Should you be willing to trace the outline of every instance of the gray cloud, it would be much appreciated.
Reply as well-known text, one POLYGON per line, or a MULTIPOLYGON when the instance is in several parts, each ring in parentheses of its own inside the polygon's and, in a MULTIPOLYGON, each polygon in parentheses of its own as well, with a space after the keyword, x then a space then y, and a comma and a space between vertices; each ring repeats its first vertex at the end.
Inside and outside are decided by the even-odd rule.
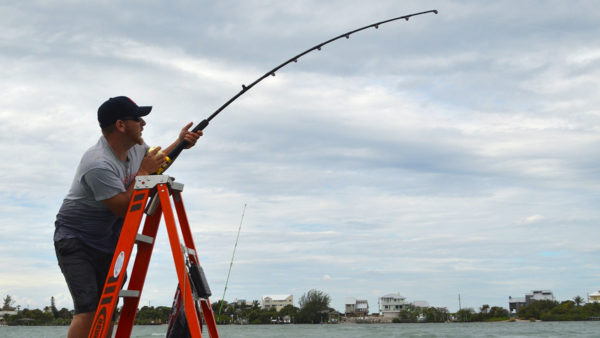
MULTIPOLYGON (((398 3, 394 1, 361 2, 357 1, 305 1, 288 4, 272 1, 208 1, 171 4, 135 2, 124 4, 74 1, 2 4, 5 19, 0 26, 0 77, 0 150, 8 157, 3 166, 6 179, 0 191, 3 235, 0 240, 1 292, 12 294, 20 305, 43 308, 53 295, 62 307, 72 305, 55 260, 51 242, 54 218, 81 155, 99 136, 95 113, 98 105, 112 95, 130 95, 137 103, 155 106, 143 135, 149 144, 168 144, 187 121, 199 122, 261 74, 297 53, 342 32, 386 18, 436 8, 439 12, 359 33, 309 55, 253 88, 212 121, 199 145, 180 157, 169 173, 185 184, 184 197, 212 290, 218 295, 223 288, 242 205, 249 205, 226 298, 257 299, 268 293, 293 293, 297 297, 314 287, 332 294, 334 308, 342 309, 345 296, 367 298, 374 310, 379 295, 398 291, 411 300, 421 299, 456 310, 458 292, 467 306, 506 305, 508 296, 519 296, 532 289, 551 288, 560 300, 596 290, 595 258, 600 250, 590 234, 598 220, 598 75, 599 71, 598 18, 595 2, 504 1, 492 4, 470 1, 398 3), (44 287, 33 281, 48 280, 44 287)), ((168 305, 176 283, 165 240, 157 245, 154 261, 162 273, 150 272, 142 303, 168 305)))

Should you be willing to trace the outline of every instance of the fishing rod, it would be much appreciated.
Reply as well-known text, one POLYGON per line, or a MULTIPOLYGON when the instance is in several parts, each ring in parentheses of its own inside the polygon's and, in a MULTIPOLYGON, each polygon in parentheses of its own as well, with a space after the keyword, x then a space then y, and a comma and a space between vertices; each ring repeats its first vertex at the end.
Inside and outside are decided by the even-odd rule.
MULTIPOLYGON (((366 29, 373 28, 378 29, 380 25, 394 21, 404 19, 408 21, 411 17, 431 13, 438 14, 438 10, 429 10, 426 11, 415 13, 377 22, 351 31, 347 32, 316 45, 302 52, 270 70, 250 84, 246 85, 242 84, 242 90, 232 97, 207 118, 202 121, 195 126, 192 131, 196 132, 204 129, 208 126, 209 122, 234 101, 264 79, 270 76, 274 76, 277 71, 289 64, 293 62, 297 62, 299 58, 313 51, 318 50, 320 51, 322 47, 328 44, 344 37, 347 39, 353 34, 366 29)), ((188 142, 184 140, 178 143, 169 153, 167 157, 167 163, 158 170, 157 174, 160 174, 169 168, 175 160, 185 148, 188 144, 188 142)))
POLYGON ((246 204, 244 204, 244 206, 239 226, 235 243, 231 260, 228 273, 226 280, 225 286, 219 309, 219 311, 218 315, 220 316, 223 305, 226 292, 231 271, 238 242, 244 216, 246 208, 246 204))

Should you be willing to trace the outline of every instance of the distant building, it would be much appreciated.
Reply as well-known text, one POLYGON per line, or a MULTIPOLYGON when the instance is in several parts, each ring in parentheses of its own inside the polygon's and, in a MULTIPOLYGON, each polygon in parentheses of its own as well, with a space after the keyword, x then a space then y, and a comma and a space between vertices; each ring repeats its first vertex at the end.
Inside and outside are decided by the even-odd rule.
POLYGON ((233 302, 235 304, 239 307, 244 307, 252 305, 248 303, 245 299, 239 299, 235 298, 233 302))
POLYGON ((288 305, 293 305, 293 295, 290 294, 286 295, 268 295, 262 297, 261 306, 262 309, 268 309, 275 308, 278 312, 284 307, 288 305))
POLYGON ((525 295, 525 297, 516 297, 514 298, 509 296, 509 312, 518 312, 520 308, 529 305, 534 301, 547 300, 554 301, 555 299, 554 295, 553 295, 552 291, 548 290, 535 290, 530 293, 525 295))
POLYGON ((588 295, 588 302, 593 303, 600 303, 600 291, 598 291, 593 293, 592 293, 588 295))
POLYGON ((532 303, 533 301, 546 300, 554 301, 555 299, 551 290, 540 290, 538 291, 532 291, 532 293, 528 294, 525 295, 525 300, 528 305, 532 303))
POLYGON ((379 298, 379 311, 383 318, 386 319, 396 318, 401 310, 407 308, 408 304, 403 296, 398 293, 392 293, 383 296, 379 298))
POLYGON ((348 315, 368 315, 369 311, 369 307, 368 302, 367 300, 362 300, 351 297, 347 298, 346 297, 345 306, 345 314, 348 315))
POLYGON ((512 314, 513 310, 515 313, 517 312, 523 307, 527 305, 524 297, 518 297, 512 298, 514 297, 509 296, 509 310, 512 314))
POLYGON ((5 321, 5 316, 16 315, 18 314, 18 311, 14 310, 0 310, 0 326, 2 326, 6 324, 5 321))

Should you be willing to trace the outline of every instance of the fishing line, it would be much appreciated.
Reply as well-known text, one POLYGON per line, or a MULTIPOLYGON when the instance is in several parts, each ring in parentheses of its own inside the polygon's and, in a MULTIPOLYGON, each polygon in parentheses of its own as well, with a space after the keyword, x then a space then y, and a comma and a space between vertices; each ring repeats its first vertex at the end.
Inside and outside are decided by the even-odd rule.
POLYGON ((239 226, 235 243, 230 264, 229 269, 227 276, 224 290, 219 309, 219 311, 218 315, 220 316, 224 301, 225 296, 232 267, 234 260, 235 255, 241 229, 243 220, 244 218, 246 208, 246 204, 245 202, 244 206, 239 226))

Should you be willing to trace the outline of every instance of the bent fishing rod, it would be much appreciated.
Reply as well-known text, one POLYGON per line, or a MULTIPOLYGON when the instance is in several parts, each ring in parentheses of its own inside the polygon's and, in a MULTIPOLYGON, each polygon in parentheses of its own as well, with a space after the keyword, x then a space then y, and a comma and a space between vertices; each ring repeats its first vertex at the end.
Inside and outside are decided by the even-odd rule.
MULTIPOLYGON (((191 131, 195 132, 203 130, 208 126, 209 122, 228 106, 253 87, 269 76, 275 76, 276 72, 290 63, 295 63, 303 56, 316 50, 320 51, 322 47, 339 39, 344 38, 348 39, 353 34, 370 28, 374 28, 378 29, 380 25, 391 22, 403 19, 407 21, 412 17, 429 13, 439 14, 437 10, 429 10, 427 11, 419 12, 390 19, 374 23, 345 33, 318 44, 302 52, 270 70, 250 84, 248 85, 242 85, 242 90, 232 97, 207 118, 198 123, 191 131)), ((188 142, 184 140, 178 143, 167 155, 167 163, 158 170, 157 174, 161 174, 170 167, 175 160, 185 148, 188 144, 188 142)))

